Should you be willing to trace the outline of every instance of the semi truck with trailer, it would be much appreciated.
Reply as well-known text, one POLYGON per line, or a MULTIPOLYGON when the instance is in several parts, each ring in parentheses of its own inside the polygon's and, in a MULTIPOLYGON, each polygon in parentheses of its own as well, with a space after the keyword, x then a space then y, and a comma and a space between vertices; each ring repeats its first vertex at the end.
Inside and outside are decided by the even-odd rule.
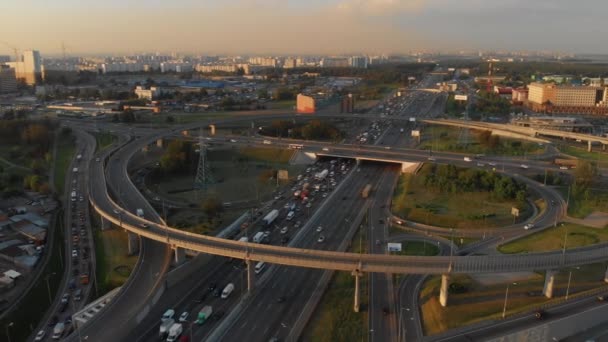
POLYGON ((279 215, 279 211, 276 209, 274 209, 268 213, 263 219, 263 223, 267 226, 270 226, 279 215))

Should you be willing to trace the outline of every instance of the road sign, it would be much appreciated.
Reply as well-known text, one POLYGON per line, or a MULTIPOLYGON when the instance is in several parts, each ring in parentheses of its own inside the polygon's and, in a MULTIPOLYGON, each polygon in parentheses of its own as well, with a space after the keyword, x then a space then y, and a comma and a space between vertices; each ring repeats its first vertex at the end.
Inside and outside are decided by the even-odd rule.
POLYGON ((460 101, 466 101, 468 100, 468 96, 466 95, 455 95, 454 99, 460 101))
POLYGON ((520 213, 518 208, 514 207, 512 207, 511 211, 511 215, 517 217, 519 217, 520 213))
POLYGON ((414 137, 420 137, 420 131, 418 130, 412 130, 411 132, 411 136, 414 137))
POLYGON ((283 180, 288 180, 288 170, 278 170, 278 179, 283 180))

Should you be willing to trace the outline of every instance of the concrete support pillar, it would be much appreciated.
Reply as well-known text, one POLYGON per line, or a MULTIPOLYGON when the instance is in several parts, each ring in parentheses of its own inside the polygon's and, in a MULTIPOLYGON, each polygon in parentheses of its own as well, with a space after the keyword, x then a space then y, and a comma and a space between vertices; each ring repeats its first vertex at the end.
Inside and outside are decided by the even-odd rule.
POLYGON ((210 135, 213 136, 216 134, 216 126, 214 125, 209 125, 210 131, 210 135))
POLYGON ((606 149, 606 145, 604 144, 602 144, 602 150, 605 151, 606 149))
POLYGON ((608 267, 605 273, 604 282, 608 283, 608 267))
POLYGON ((555 281, 555 276, 558 272, 555 270, 547 270, 546 273, 545 277, 545 281, 543 291, 543 295, 548 298, 552 298, 553 296, 553 292, 555 281))
POLYGON ((111 229, 111 223, 110 221, 105 219, 102 216, 101 219, 101 228, 102 230, 106 230, 111 229))
POLYGON ((175 247, 173 248, 174 252, 174 257, 175 257, 174 261, 177 266, 185 261, 185 249, 177 247, 175 247))
POLYGON ((142 152, 148 152, 149 150, 149 148, 147 144, 146 146, 142 147, 142 152))
POLYGON ((361 161, 358 157, 356 160, 356 165, 360 165, 361 163, 361 161))
POLYGON ((156 144, 157 147, 162 148, 163 146, 163 139, 157 139, 156 144))
POLYGON ((136 233, 127 232, 128 252, 129 255, 134 255, 138 253, 139 251, 139 237, 136 233))
POLYGON ((358 313, 360 310, 360 277, 364 274, 358 270, 353 270, 352 274, 355 278, 354 304, 353 307, 354 312, 358 313))
POLYGON ((247 269, 247 288, 250 294, 254 287, 254 278, 255 274, 254 269, 254 262, 251 260, 247 259, 246 261, 247 269))
POLYGON ((450 282, 450 275, 448 274, 443 274, 442 277, 441 285, 440 290, 439 300, 442 307, 446 307, 448 303, 448 294, 450 282))
POLYGON ((589 139, 588 144, 588 152, 592 152, 592 143, 589 139))

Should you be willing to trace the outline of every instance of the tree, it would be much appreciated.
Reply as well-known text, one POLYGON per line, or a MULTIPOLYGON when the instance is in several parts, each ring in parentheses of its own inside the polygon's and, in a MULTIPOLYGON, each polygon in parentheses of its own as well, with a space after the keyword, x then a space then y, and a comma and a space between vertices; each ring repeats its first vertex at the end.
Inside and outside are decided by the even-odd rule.
POLYGON ((174 123, 175 121, 174 117, 170 115, 166 117, 166 122, 169 123, 174 123))
POLYGON ((215 217, 222 212, 223 212, 223 206, 221 201, 216 197, 208 197, 201 203, 201 207, 209 220, 209 221, 214 217, 215 217))
POLYGON ((584 188, 590 186, 595 180, 597 176, 597 170, 596 166, 592 163, 588 161, 580 161, 575 170, 574 177, 575 183, 584 188))

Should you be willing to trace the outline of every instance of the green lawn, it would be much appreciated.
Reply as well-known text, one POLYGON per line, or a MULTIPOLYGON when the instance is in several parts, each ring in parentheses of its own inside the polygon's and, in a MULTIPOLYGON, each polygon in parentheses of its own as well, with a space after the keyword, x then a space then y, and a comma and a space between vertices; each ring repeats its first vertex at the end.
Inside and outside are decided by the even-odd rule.
MULTIPOLYGON (((392 207, 392 212, 401 217, 412 221, 435 226, 465 229, 481 229, 508 225, 513 223, 510 209, 518 204, 514 201, 496 201, 489 192, 476 192, 454 193, 431 191, 426 187, 422 175, 429 166, 425 165, 417 177, 409 174, 401 175, 393 196, 392 207)), ((520 214, 520 220, 531 214, 531 208, 527 208, 520 214)))
MULTIPOLYGON (((452 287, 449 294, 447 307, 441 307, 438 300, 441 276, 430 276, 421 288, 420 296, 423 324, 425 335, 435 334, 459 327, 490 319, 501 319, 507 283, 489 285, 478 283, 468 275, 454 274, 451 280, 452 287), (456 293, 458 288, 465 290, 460 293, 456 293)), ((556 276, 553 299, 548 299, 541 295, 544 283, 544 273, 537 273, 528 279, 515 281, 516 285, 510 283, 507 310, 507 316, 521 312, 534 310, 541 305, 563 300, 565 295, 569 277, 572 270, 569 295, 574 296, 583 294, 587 291, 606 285, 603 280, 606 267, 606 263, 600 263, 564 270, 556 276)))
POLYGON ((149 122, 157 124, 171 124, 178 125, 191 123, 211 119, 217 119, 235 116, 239 114, 228 112, 207 112, 205 113, 174 113, 152 114, 149 117, 149 122), (166 118, 170 116, 174 119, 173 123, 168 123, 166 118))
POLYGON ((429 242, 419 241, 402 241, 402 252, 395 252, 389 253, 394 255, 415 256, 434 256, 439 254, 439 248, 434 244, 429 242))
POLYGON ((430 149, 434 151, 457 152, 476 154, 495 155, 522 156, 534 154, 539 154, 544 151, 544 147, 540 146, 536 143, 534 143, 498 137, 499 141, 497 145, 493 148, 479 144, 478 137, 482 131, 469 129, 468 134, 463 130, 455 127, 431 125, 422 130, 421 144, 419 148, 426 149, 430 149))
POLYGON ((111 145, 113 143, 117 141, 117 140, 116 136, 106 132, 102 133, 99 133, 95 134, 95 135, 97 142, 97 151, 101 151, 105 149, 111 145))
POLYGON ((137 256, 128 256, 127 234, 115 228, 103 231, 95 229, 95 240, 97 264, 96 269, 96 276, 98 280, 98 292, 97 296, 101 296, 115 288, 125 283, 130 273, 137 261, 137 256))
POLYGON ((561 187, 557 188, 565 200, 569 198, 568 215, 575 218, 584 218, 595 211, 608 212, 608 191, 599 185, 597 187, 592 188, 587 191, 589 192, 575 193, 573 190, 568 197, 568 187, 561 187))
MULTIPOLYGON (((53 300, 57 294, 61 280, 64 268, 62 257, 64 254, 64 246, 62 213, 60 210, 56 215, 58 219, 52 228, 56 232, 54 237, 52 254, 45 268, 34 285, 12 313, 0 321, 0 326, 5 327, 11 322, 14 323, 9 332, 12 341, 26 341, 28 336, 32 334, 34 329, 48 309, 50 305, 46 277, 48 277, 48 286, 53 300)), ((2 332, 2 337, 6 336, 6 332, 2 332)))
MULTIPOLYGON (((318 342, 349 341, 361 341, 367 338, 368 324, 368 314, 365 309, 368 305, 368 299, 367 276, 360 277, 360 313, 355 313, 353 309, 354 287, 354 278, 349 272, 336 272, 331 280, 325 293, 315 313, 306 330, 307 332, 306 340, 318 342)), ((361 252, 366 253, 367 239, 365 229, 361 229, 353 238, 353 241, 359 241, 361 238, 363 249, 359 251, 359 243, 353 243, 350 251, 357 253, 361 252), (360 238, 359 234, 363 234, 360 238)))
POLYGON ((71 161, 76 151, 76 147, 74 141, 74 137, 70 135, 68 136, 60 135, 57 142, 57 150, 55 166, 54 173, 55 188, 57 193, 62 194, 64 190, 64 184, 65 180, 66 172, 72 172, 68 169, 71 161))
POLYGON ((242 148, 240 151, 241 154, 253 160, 258 161, 276 164, 287 164, 294 153, 294 150, 285 149, 263 148, 242 148))
POLYGON ((284 100, 280 101, 273 101, 269 102, 266 104, 269 109, 278 109, 293 110, 293 109, 296 105, 296 100, 284 100))
POLYGON ((566 249, 579 247, 598 243, 608 241, 608 228, 601 229, 588 227, 570 223, 563 223, 554 228, 550 228, 545 230, 522 238, 500 246, 498 251, 509 254, 531 252, 540 252, 556 250, 561 250, 564 246, 564 239, 566 242, 566 249))
POLYGON ((608 153, 600 151, 598 151, 598 147, 595 147, 595 151, 591 152, 588 152, 586 147, 576 147, 569 145, 560 145, 559 150, 563 153, 575 157, 582 159, 588 160, 594 162, 598 162, 600 167, 608 167, 608 153))

